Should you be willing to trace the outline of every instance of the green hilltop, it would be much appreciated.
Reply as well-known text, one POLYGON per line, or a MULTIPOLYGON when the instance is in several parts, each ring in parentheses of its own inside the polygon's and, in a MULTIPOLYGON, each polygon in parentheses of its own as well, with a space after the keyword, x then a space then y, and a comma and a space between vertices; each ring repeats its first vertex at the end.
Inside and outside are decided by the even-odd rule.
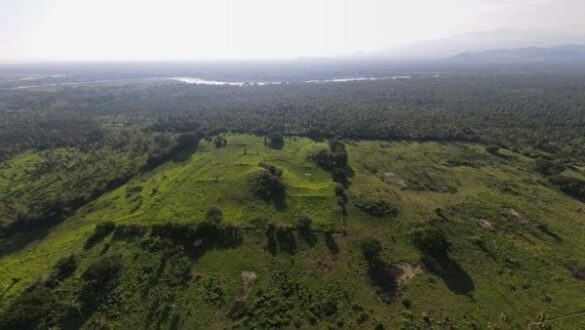
MULTIPOLYGON (((48 196, 87 195, 87 200, 53 225, 7 236, 0 241, 0 328, 106 328, 119 329, 150 328, 252 329, 289 328, 407 329, 428 328, 585 328, 585 248, 585 211, 582 203, 566 194, 535 167, 534 159, 510 150, 469 143, 359 141, 348 139, 336 142, 289 136, 276 148, 261 135, 227 133, 199 142, 197 147, 149 167, 143 153, 125 149, 116 154, 67 148, 22 152, 10 158, 0 170, 0 189, 5 197, 2 212, 34 207, 34 201, 48 196), (88 173, 109 173, 101 184, 81 181, 88 173), (39 171, 52 162, 63 164, 63 169, 39 171), (109 186, 107 178, 127 177, 109 186)), ((584 169, 574 166, 563 170, 562 176, 585 180, 584 169)), ((142 144, 148 149, 154 138, 146 135, 142 144)))

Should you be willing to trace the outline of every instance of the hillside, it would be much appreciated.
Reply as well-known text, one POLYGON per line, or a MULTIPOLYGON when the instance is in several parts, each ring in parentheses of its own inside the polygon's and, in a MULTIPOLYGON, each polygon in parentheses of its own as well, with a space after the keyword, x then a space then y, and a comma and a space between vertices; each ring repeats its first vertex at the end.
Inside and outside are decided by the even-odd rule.
MULTIPOLYGON (((462 142, 367 141, 347 139, 337 142, 289 136, 276 146, 263 135, 227 133, 203 139, 194 148, 152 166, 144 166, 146 157, 124 153, 129 179, 105 190, 41 233, 31 230, 0 238, 0 328, 196 328, 209 329, 232 328, 400 328, 486 327, 517 328, 535 327, 574 328, 585 327, 585 262, 585 211, 583 203, 560 190, 555 174, 545 172, 534 159, 507 149, 462 142)), ((19 182, 28 185, 30 169, 14 174, 16 169, 36 167, 48 154, 29 150, 11 157, 0 171, 3 192, 19 182)), ((52 166, 34 187, 42 192, 65 188, 52 183, 52 166)), ((561 176, 585 180, 584 168, 575 166, 561 168, 561 176)), ((71 160, 80 157, 78 151, 62 150, 71 160)), ((13 200, 32 201, 35 195, 23 195, 13 200)))
POLYGON ((534 47, 507 49, 499 49, 476 52, 467 52, 450 57, 446 60, 453 63, 535 63, 583 63, 585 60, 585 45, 564 45, 549 48, 539 47, 534 47))

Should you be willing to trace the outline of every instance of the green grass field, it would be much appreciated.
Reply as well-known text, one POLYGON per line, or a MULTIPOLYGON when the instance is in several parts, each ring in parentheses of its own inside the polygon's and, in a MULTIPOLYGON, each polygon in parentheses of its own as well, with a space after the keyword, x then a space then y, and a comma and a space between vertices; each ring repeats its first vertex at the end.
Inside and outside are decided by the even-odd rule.
MULTIPOLYGON (((585 215, 582 203, 563 194, 533 169, 533 160, 505 149, 491 155, 480 145, 455 143, 413 142, 345 141, 353 174, 347 193, 349 198, 345 226, 338 221, 332 175, 316 166, 308 157, 316 151, 327 148, 327 141, 316 142, 306 138, 287 137, 281 150, 266 148, 262 137, 227 133, 228 146, 216 149, 211 142, 201 141, 198 150, 185 159, 170 161, 154 169, 141 172, 125 184, 77 210, 74 215, 22 247, 0 254, 0 311, 6 310, 32 281, 50 273, 56 261, 75 252, 81 261, 75 273, 57 286, 61 303, 73 311, 79 302, 85 268, 103 256, 117 256, 123 266, 101 304, 77 317, 68 316, 59 322, 63 328, 108 326, 115 329, 146 328, 186 328, 219 329, 233 327, 262 329, 276 327, 371 329, 383 325, 386 329, 428 327, 528 328, 544 318, 555 329, 575 329, 585 327, 585 281, 577 279, 573 271, 585 267, 585 215), (159 242, 151 236, 149 226, 166 222, 201 223, 210 205, 222 209, 225 223, 242 227, 243 243, 235 247, 214 247, 195 257, 188 253, 189 247, 158 246, 159 242), (416 268, 424 255, 412 245, 409 234, 413 229, 431 223, 445 234, 451 246, 440 272, 416 268), (267 161, 282 169, 286 193, 284 204, 267 203, 250 192, 249 177, 259 170, 258 162, 267 161), (366 238, 377 238, 382 244, 381 258, 386 265, 408 265, 389 279, 392 290, 384 291, 370 276, 359 243, 366 238), (301 214, 309 214, 315 231, 309 237, 295 231, 292 249, 279 240, 276 254, 267 249, 266 224, 293 225, 301 214), (144 224, 146 233, 127 237, 110 234, 91 248, 84 247, 96 224, 107 221, 123 224, 144 224), (369 215, 356 206, 362 201, 391 200, 399 209, 398 215, 380 217, 369 215), (232 317, 239 296, 247 311, 242 317, 232 317), (241 273, 254 272, 257 279, 246 282, 241 273)), ((26 168, 41 158, 31 151, 12 158, 0 172, 1 191, 20 191, 31 185, 26 179, 26 168)), ((34 232, 4 241, 3 247, 34 236, 34 232)), ((575 167, 566 174, 583 177, 583 171, 575 167)), ((45 186, 51 180, 49 174, 42 179, 45 186)))

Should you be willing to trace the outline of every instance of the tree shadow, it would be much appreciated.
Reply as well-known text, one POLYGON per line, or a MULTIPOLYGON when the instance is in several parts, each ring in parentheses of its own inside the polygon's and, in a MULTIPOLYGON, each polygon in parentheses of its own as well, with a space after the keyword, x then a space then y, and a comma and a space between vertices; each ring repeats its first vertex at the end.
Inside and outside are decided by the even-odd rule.
POLYGON ((333 255, 339 254, 340 250, 338 245, 336 242, 332 232, 326 232, 324 235, 326 245, 330 253, 335 254, 333 255))
POLYGON ((273 205, 277 211, 285 211, 288 207, 288 205, 286 201, 286 193, 282 192, 284 193, 278 194, 276 195, 271 198, 271 201, 273 205))
POLYGON ((317 242, 317 237, 313 231, 309 230, 299 230, 299 237, 311 248, 315 246, 317 242))
POLYGON ((368 265, 368 277, 372 285, 378 289, 378 293, 384 302, 390 303, 394 300, 398 286, 397 279, 402 273, 402 272, 399 268, 381 261, 368 265))
POLYGON ((421 261, 428 270, 440 277, 445 283, 450 291, 456 294, 465 295, 469 296, 475 287, 472 279, 463 269, 458 263, 451 259, 450 259, 447 254, 439 256, 424 256, 421 261))
POLYGON ((538 230, 552 238, 556 241, 558 242, 562 242, 563 240, 559 235, 551 231, 549 227, 545 224, 544 223, 540 223, 536 226, 538 230))
POLYGON ((135 241, 141 238, 145 235, 147 229, 144 225, 138 224, 119 224, 116 228, 112 237, 113 240, 122 240, 130 242, 135 241))
POLYGON ((36 241, 40 241, 44 239, 49 233, 50 229, 52 225, 43 224, 39 224, 38 226, 29 230, 25 232, 16 232, 12 234, 3 236, 0 233, 0 259, 8 255, 22 250, 29 245, 36 241))
POLYGON ((270 224, 266 231, 266 235, 267 241, 266 250, 273 256, 277 255, 279 251, 284 253, 291 254, 295 254, 297 249, 297 244, 295 235, 292 227, 283 226, 279 226, 270 224))
POLYGON ((243 237, 240 228, 231 225, 221 224, 206 221, 196 225, 192 224, 170 223, 154 225, 152 229, 151 236, 167 239, 173 243, 182 246, 187 256, 194 262, 211 250, 216 249, 229 249, 239 247, 243 242, 243 237))

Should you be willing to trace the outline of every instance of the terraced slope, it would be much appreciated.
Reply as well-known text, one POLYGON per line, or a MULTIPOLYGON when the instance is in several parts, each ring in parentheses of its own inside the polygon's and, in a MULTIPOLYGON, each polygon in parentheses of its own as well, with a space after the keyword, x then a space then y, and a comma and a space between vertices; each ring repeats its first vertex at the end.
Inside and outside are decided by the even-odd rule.
MULTIPOLYGON (((51 305, 51 311, 31 320, 37 326, 58 325, 64 328, 92 327, 131 328, 356 328, 479 327, 524 328, 528 326, 572 329, 585 326, 585 280, 585 215, 582 203, 565 195, 534 169, 534 160, 507 150, 489 153, 481 145, 363 141, 345 141, 352 175, 346 190, 346 215, 340 216, 331 175, 310 161, 310 156, 328 144, 303 138, 286 138, 283 149, 269 149, 260 136, 227 134, 227 146, 218 149, 206 141, 188 158, 172 161, 136 176, 126 184, 79 209, 73 216, 50 230, 47 235, 21 249, 0 255, 0 321, 9 322, 11 315, 26 315, 27 302, 38 301, 51 305), (261 169, 258 163, 266 160, 281 169, 286 194, 282 202, 264 201, 250 191, 250 178, 261 169), (78 262, 70 273, 54 270, 55 263, 73 254, 78 262), (209 206, 217 206, 224 215, 220 225, 204 221, 209 206), (114 226, 89 245, 87 239, 95 233, 95 225, 112 221, 114 226), (416 240, 420 233, 445 237, 448 248, 440 251, 440 239, 416 240), (303 213, 312 218, 312 229, 294 227, 303 213), (37 286, 24 290, 37 279, 37 286)), ((565 174, 583 178, 583 172, 576 167, 565 174)))

